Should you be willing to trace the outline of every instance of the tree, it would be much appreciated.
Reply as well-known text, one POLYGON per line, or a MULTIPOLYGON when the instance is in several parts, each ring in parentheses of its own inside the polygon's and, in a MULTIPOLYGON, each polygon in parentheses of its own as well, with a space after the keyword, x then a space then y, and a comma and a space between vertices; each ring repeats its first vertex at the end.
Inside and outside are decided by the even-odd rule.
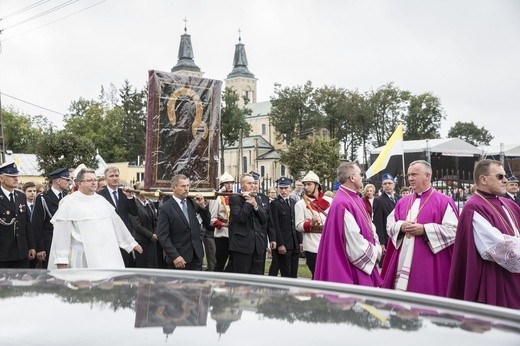
POLYGON ((328 130, 329 136, 338 140, 342 140, 343 133, 342 129, 347 119, 348 108, 347 89, 325 86, 316 90, 314 96, 314 101, 318 110, 319 109, 321 121, 320 126, 328 130))
POLYGON ((18 113, 18 112, 11 108, 7 109, 2 109, 2 116, 4 136, 4 145, 5 149, 10 150, 16 153, 33 153, 36 147, 36 143, 45 131, 49 131, 53 129, 53 126, 47 122, 40 122, 41 116, 32 117, 28 115, 18 113), (37 128, 32 125, 36 121, 41 127, 37 128))
POLYGON ((480 128, 472 122, 456 122, 454 126, 449 130, 448 135, 449 138, 459 138, 475 146, 489 145, 494 138, 486 128, 480 126, 480 128))
POLYGON ((275 95, 271 99, 272 108, 269 116, 271 121, 277 132, 277 139, 286 141, 288 145, 295 139, 304 139, 319 129, 322 122, 319 111, 314 99, 314 88, 309 80, 304 86, 297 86, 292 88, 286 87, 282 89, 279 84, 275 84, 275 95))
POLYGON ((338 148, 339 144, 337 140, 333 139, 306 139, 305 140, 297 139, 293 140, 289 146, 287 152, 282 152, 280 160, 283 164, 288 166, 292 176, 299 176, 300 171, 307 171, 312 170, 321 178, 330 180, 335 179, 336 170, 339 165, 339 152, 338 148))
POLYGON ((441 121, 445 119, 439 98, 429 93, 425 93, 418 95, 410 95, 409 102, 408 113, 404 118, 405 125, 404 140, 415 140, 436 138, 440 138, 439 130, 441 125, 441 121))
POLYGON ((372 115, 373 121, 376 126, 373 128, 373 132, 375 141, 374 146, 381 146, 385 144, 387 139, 402 120, 407 112, 408 100, 411 94, 407 91, 403 91, 391 83, 389 83, 380 87, 375 91, 370 91, 367 95, 368 106, 372 115))
POLYGON ((64 167, 74 168, 82 163, 91 168, 97 169, 97 162, 95 158, 96 150, 93 143, 89 140, 63 131, 52 132, 41 137, 37 144, 35 152, 40 167, 44 172, 45 175, 59 168, 64 167))
POLYGON ((144 157, 145 153, 146 137, 146 101, 147 93, 146 89, 139 91, 131 86, 128 80, 125 80, 123 87, 119 90, 119 94, 121 101, 118 105, 122 109, 124 114, 122 123, 123 137, 123 145, 126 149, 126 161, 130 162, 136 160, 137 156, 144 157))
POLYGON ((222 97, 222 102, 223 106, 221 110, 220 135, 220 143, 221 159, 220 163, 222 173, 224 170, 225 165, 224 158, 224 147, 234 145, 236 141, 240 140, 241 138, 249 136, 251 129, 251 125, 246 120, 247 115, 251 114, 251 109, 247 108, 240 108, 238 105, 239 97, 233 89, 229 88, 225 88, 222 97))

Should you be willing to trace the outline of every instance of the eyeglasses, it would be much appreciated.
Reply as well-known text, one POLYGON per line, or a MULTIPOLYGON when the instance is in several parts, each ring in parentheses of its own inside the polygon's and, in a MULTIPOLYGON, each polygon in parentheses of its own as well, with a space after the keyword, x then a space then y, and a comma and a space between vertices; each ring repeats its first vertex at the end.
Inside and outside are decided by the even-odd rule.
POLYGON ((90 183, 97 182, 97 179, 87 179, 85 180, 80 181, 83 182, 90 183))
MULTIPOLYGON (((495 174, 495 177, 499 180, 501 181, 505 179, 506 177, 506 175, 504 174, 495 174)), ((490 176, 492 175, 487 175, 490 176)))

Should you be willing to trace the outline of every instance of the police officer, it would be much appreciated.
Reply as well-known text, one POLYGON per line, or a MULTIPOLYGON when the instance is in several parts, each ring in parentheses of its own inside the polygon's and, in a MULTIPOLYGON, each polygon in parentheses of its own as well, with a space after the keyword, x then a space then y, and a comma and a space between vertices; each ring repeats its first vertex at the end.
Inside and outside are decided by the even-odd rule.
POLYGON ((19 172, 14 162, 3 164, 0 168, 0 263, 0 268, 29 268, 29 261, 35 258, 36 253, 33 234, 30 221, 30 217, 27 208, 27 201, 24 193, 16 189, 18 185, 18 178, 19 172))
POLYGON ((58 208, 60 200, 65 197, 68 192, 72 179, 68 168, 60 168, 48 174, 52 184, 49 190, 37 196, 35 200, 35 204, 32 219, 32 225, 36 243, 37 259, 41 264, 42 268, 47 268, 47 257, 50 251, 53 235, 54 226, 50 221, 56 212, 58 208))

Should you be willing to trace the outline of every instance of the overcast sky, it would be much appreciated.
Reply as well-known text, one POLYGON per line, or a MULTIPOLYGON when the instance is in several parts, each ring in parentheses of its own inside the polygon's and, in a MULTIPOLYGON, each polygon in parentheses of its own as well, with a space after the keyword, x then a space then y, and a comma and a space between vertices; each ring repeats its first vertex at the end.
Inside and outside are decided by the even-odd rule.
MULTIPOLYGON (((184 32, 184 17, 192 40, 196 63, 207 78, 224 79, 232 69, 233 56, 239 28, 246 51, 250 70, 258 80, 258 101, 267 101, 272 96, 274 83, 292 87, 311 80, 315 87, 329 85, 367 91, 392 81, 400 88, 416 93, 431 92, 441 99, 447 117, 440 132, 445 137, 450 127, 458 121, 475 123, 488 129, 495 138, 493 144, 519 144, 520 93, 520 0, 312 0, 185 0, 78 0, 74 1, 0 0, 1 51, 0 56, 0 92, 61 113, 66 113, 71 102, 81 98, 96 99, 102 86, 112 83, 119 88, 126 79, 139 88, 146 84, 148 69, 168 71, 176 64, 180 37, 184 32), (22 23, 63 3, 71 3, 47 15, 22 23), (19 14, 10 15, 18 10, 42 2, 37 7, 19 14)), ((34 107, 2 95, 2 107, 12 106, 30 115, 43 114, 59 126, 62 119, 60 115, 34 107)))

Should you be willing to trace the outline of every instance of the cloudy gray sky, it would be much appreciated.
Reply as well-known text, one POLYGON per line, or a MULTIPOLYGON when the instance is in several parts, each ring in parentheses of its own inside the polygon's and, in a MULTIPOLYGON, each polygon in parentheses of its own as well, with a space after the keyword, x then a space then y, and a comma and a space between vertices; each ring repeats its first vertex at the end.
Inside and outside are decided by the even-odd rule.
MULTIPOLYGON (((331 85, 364 91, 392 82, 399 87, 416 93, 431 92, 440 98, 447 116, 440 131, 444 137, 453 123, 474 121, 478 126, 483 126, 495 136, 494 145, 519 143, 520 89, 520 1, 514 0, 269 0, 78 0, 74 1, 0 0, 1 51, 0 56, 0 92, 61 113, 66 113, 71 102, 80 98, 97 98, 102 85, 107 86, 111 83, 120 88, 126 78, 135 86, 145 86, 149 69, 168 71, 176 64, 180 36, 184 30, 184 17, 188 20, 187 27, 192 39, 196 63, 204 71, 207 78, 224 79, 231 70, 234 50, 240 28, 246 49, 250 70, 258 79, 258 101, 270 100, 275 82, 287 86, 296 86, 311 80, 315 86, 331 85), (37 16, 64 3, 68 5, 45 16, 37 16), (16 11, 39 2, 32 10, 13 15, 16 11)), ((11 105, 28 114, 43 114, 59 126, 62 116, 15 100, 4 95, 1 100, 4 107, 11 105)))

